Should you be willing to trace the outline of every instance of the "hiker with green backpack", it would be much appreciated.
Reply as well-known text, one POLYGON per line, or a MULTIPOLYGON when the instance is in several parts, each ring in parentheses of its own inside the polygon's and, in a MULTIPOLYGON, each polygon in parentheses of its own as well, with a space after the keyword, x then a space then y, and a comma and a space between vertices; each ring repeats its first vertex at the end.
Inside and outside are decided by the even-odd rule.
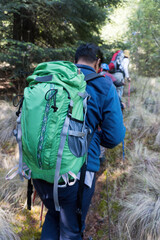
MULTIPOLYGON (((24 91, 23 101, 21 101, 18 112, 17 127, 15 134, 19 144, 20 156, 18 170, 16 171, 20 176, 28 179, 32 178, 34 186, 44 204, 48 210, 42 229, 41 240, 79 240, 83 239, 83 232, 85 228, 85 220, 94 191, 95 185, 95 176, 100 167, 100 144, 107 148, 112 148, 122 142, 125 136, 125 129, 119 99, 115 88, 110 78, 105 79, 104 77, 97 74, 102 58, 102 54, 99 48, 93 44, 82 44, 77 50, 75 56, 75 64, 63 61, 49 62, 39 64, 32 75, 28 77, 29 86, 24 91), (100 125, 101 131, 97 130, 100 125)), ((9 173, 7 177, 9 179, 16 175, 14 172, 12 177, 9 173)))
MULTIPOLYGON (((100 163, 99 159, 100 151, 100 144, 108 148, 113 148, 124 139, 125 129, 123 122, 122 114, 119 101, 118 96, 112 82, 96 75, 99 68, 101 53, 98 47, 93 44, 85 44, 78 47, 75 57, 75 64, 76 62, 75 70, 81 71, 86 77, 87 86, 86 87, 87 92, 90 96, 87 105, 86 125, 91 131, 90 136, 91 134, 92 139, 89 147, 87 161, 87 167, 84 181, 86 182, 82 188, 83 192, 83 197, 78 192, 80 181, 78 180, 71 186, 69 182, 66 187, 60 187, 58 190, 59 197, 60 211, 56 211, 54 207, 55 203, 53 195, 53 186, 54 185, 42 180, 34 180, 34 185, 47 208, 49 209, 43 226, 41 239, 68 240, 66 239, 74 240, 78 240, 82 239, 82 233, 85 227, 85 220, 90 203, 94 192, 95 182, 95 172, 99 171, 100 163), (81 209, 78 209, 82 212, 77 212, 77 206, 79 200, 77 196, 82 198, 81 209), (101 132, 98 132, 97 126, 101 125, 101 132), (79 214, 80 214, 81 223, 79 223, 79 214)), ((82 91, 83 83, 79 87, 82 91)), ((80 172, 76 177, 79 179, 80 172)), ((66 161, 70 159, 66 156, 66 161)))

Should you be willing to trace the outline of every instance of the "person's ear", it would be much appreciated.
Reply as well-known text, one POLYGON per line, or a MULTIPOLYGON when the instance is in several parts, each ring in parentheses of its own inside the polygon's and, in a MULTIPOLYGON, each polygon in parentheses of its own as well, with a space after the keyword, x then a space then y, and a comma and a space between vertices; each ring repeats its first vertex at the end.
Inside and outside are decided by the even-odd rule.
POLYGON ((97 73, 100 67, 101 59, 99 58, 100 59, 96 60, 95 65, 95 69, 97 73))
POLYGON ((100 69, 101 60, 100 57, 98 60, 98 65, 100 69))

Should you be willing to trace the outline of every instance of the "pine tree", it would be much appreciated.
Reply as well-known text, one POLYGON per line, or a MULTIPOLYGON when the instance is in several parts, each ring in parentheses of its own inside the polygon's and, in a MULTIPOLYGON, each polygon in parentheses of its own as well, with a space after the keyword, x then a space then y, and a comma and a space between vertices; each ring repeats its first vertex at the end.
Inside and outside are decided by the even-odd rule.
POLYGON ((0 6, 1 10, 0 15, 0 19, 2 20, 2 24, 0 27, 0 31, 3 38, 8 38, 20 41, 30 42, 35 43, 39 45, 46 45, 54 48, 63 46, 67 44, 72 45, 78 40, 89 41, 100 41, 99 32, 100 28, 104 23, 107 16, 107 8, 112 8, 110 7, 117 4, 121 1, 114 0, 110 1, 104 0, 58 0, 1 0, 0 6))

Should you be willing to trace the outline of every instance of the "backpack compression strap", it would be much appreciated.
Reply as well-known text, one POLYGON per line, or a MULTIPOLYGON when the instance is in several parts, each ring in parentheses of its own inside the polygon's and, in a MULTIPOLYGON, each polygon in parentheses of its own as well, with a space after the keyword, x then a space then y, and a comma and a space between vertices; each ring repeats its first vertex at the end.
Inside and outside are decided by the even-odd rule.
POLYGON ((55 207, 56 211, 60 211, 60 209, 58 197, 58 183, 60 170, 62 157, 64 147, 68 131, 70 118, 72 114, 73 102, 70 98, 69 111, 65 119, 63 127, 61 132, 60 139, 61 139, 59 148, 58 153, 56 166, 55 173, 53 189, 53 196, 55 204, 55 207))

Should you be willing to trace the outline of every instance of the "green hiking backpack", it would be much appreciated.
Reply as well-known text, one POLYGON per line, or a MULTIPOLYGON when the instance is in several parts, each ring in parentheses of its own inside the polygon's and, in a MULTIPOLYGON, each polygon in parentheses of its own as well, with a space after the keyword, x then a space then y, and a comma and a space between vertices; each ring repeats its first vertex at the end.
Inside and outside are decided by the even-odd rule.
MULTIPOLYGON (((24 89, 23 104, 21 100, 22 108, 17 121, 17 130, 15 134, 19 143, 20 158, 18 170, 15 172, 20 175, 21 179, 24 177, 30 179, 30 177, 34 179, 42 179, 50 183, 54 183, 54 197, 56 210, 59 210, 58 195, 58 186, 67 185, 67 184, 72 185, 76 181, 76 177, 82 166, 85 161, 88 148, 88 144, 87 142, 89 131, 85 124, 85 120, 87 111, 87 100, 89 96, 86 92, 86 83, 84 80, 84 76, 73 63, 65 61, 56 61, 54 62, 46 62, 38 65, 32 75, 27 78, 29 86, 24 89)), ((14 176, 9 176, 10 172, 6 179, 10 179, 14 176)))

